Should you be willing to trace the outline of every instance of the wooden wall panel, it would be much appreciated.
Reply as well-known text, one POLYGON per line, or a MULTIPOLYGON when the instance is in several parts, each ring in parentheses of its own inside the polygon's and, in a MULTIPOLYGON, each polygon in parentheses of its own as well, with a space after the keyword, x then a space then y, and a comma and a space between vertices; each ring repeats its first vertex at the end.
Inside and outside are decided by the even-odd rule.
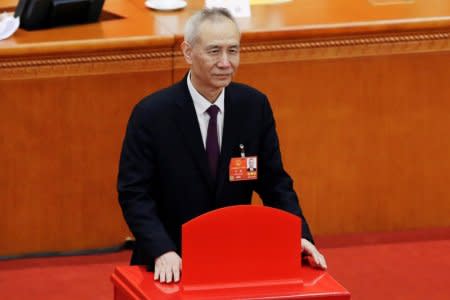
MULTIPOLYGON (((173 34, 162 28, 142 2, 138 5, 130 1, 110 0, 105 3, 103 14, 115 15, 113 19, 106 20, 102 16, 100 22, 75 26, 70 26, 30 32, 20 29, 10 38, 0 42, 0 185, 2 193, 0 200, 0 235, 5 242, 0 244, 0 256, 52 251, 82 250, 120 245, 129 234, 118 205, 116 183, 119 155, 127 121, 132 108, 143 96, 172 83, 172 58, 173 34)), ((0 7, 13 7, 18 1, 6 0, 0 2, 0 7)))
MULTIPOLYGON (((447 84, 450 73, 450 7, 445 0, 420 0, 380 6, 368 2, 313 0, 252 7, 252 18, 238 20, 242 30, 242 63, 236 79, 260 89, 270 97, 277 121, 286 168, 293 177, 303 207, 315 234, 327 234, 450 226, 449 187, 450 167, 448 134, 450 125, 450 89, 447 84)), ((84 249, 117 245, 128 233, 118 206, 115 186, 119 153, 127 119, 132 107, 140 98, 181 78, 187 70, 179 49, 184 25, 188 17, 204 5, 200 0, 189 1, 187 9, 164 13, 145 9, 142 0, 110 0, 104 5, 107 12, 117 15, 116 19, 92 24, 30 32, 20 30, 11 38, 0 43, 0 188, 3 193, 0 200, 0 235, 5 242, 0 244, 0 255, 84 249)), ((0 6, 9 9, 16 4, 13 0, 2 0, 0 6)))
POLYGON ((316 234, 394 230, 450 226, 450 192, 447 184, 450 180, 450 143, 447 138, 450 131, 450 89, 447 82, 450 77, 450 52, 376 56, 275 63, 241 65, 236 79, 257 87, 269 96, 275 113, 286 167, 295 180, 295 186, 300 195, 302 205, 316 234))
POLYGON ((171 83, 171 71, 115 74, 92 76, 73 76, 50 78, 0 81, 2 93, 0 116, 0 166, 0 187, 2 194, 0 209, 2 216, 0 230, 3 241, 0 255, 16 254, 32 252, 57 251, 95 248, 121 244, 128 233, 117 201, 116 180, 119 155, 127 121, 133 106, 145 95, 171 83))

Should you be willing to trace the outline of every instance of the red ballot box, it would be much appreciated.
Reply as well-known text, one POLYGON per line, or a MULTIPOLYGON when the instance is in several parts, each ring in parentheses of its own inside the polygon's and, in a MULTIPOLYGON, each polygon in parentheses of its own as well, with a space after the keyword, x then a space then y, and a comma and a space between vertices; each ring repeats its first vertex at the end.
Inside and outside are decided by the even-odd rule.
POLYGON ((252 206, 248 205, 223 208, 207 213, 184 224, 182 230, 182 247, 183 269, 180 283, 162 284, 153 280, 153 273, 147 272, 144 267, 132 266, 117 267, 112 276, 114 287, 114 296, 116 300, 135 299, 292 299, 350 299, 350 294, 326 272, 301 266, 301 222, 300 218, 280 210, 262 206, 252 206))

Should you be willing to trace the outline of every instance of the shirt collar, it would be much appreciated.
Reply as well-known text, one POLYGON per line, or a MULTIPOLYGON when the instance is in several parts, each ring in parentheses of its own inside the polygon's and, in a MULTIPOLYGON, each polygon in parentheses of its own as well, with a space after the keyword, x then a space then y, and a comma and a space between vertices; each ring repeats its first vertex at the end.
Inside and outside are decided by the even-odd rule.
POLYGON ((194 106, 197 113, 197 114, 201 114, 206 112, 206 111, 211 105, 215 105, 219 107, 219 111, 220 113, 224 113, 224 100, 225 88, 223 89, 214 103, 209 102, 209 101, 198 92, 193 85, 191 79, 191 72, 189 71, 187 78, 187 83, 190 94, 193 100, 194 106))

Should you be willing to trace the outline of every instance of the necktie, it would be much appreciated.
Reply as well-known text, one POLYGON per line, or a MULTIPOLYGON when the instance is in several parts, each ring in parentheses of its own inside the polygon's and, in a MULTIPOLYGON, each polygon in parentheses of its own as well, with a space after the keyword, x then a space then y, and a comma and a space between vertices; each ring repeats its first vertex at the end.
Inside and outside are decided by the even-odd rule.
POLYGON ((218 136, 217 123, 217 115, 220 109, 215 105, 211 105, 206 111, 210 117, 209 121, 208 126, 206 141, 206 151, 210 168, 212 174, 214 179, 216 178, 218 160, 220 151, 219 150, 218 136))

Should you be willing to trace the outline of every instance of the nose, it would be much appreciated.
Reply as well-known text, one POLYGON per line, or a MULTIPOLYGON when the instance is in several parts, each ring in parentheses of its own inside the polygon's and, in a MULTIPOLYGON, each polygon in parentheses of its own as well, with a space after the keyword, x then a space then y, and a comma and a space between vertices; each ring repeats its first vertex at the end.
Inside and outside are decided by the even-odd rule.
POLYGON ((223 52, 218 62, 218 66, 221 68, 226 68, 231 66, 229 58, 227 53, 225 52, 223 52))

